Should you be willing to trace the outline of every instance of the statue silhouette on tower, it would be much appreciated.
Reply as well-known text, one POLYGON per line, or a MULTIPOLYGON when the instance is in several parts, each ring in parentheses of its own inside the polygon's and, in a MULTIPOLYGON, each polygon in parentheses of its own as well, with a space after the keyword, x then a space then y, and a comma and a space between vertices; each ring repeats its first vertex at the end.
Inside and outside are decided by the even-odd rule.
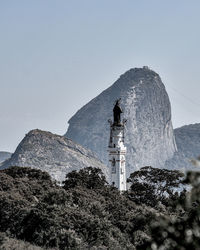
POLYGON ((120 106, 120 100, 122 99, 118 99, 118 101, 117 99, 114 107, 113 110, 114 121, 114 125, 121 125, 121 113, 123 113, 123 112, 120 106))

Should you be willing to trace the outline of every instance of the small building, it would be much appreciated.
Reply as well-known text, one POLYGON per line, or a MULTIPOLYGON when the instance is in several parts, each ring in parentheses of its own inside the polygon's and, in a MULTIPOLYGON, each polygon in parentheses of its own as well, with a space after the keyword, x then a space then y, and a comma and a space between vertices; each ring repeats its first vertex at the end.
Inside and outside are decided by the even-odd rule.
POLYGON ((124 113, 123 112, 120 106, 120 100, 117 100, 114 107, 113 112, 113 121, 109 119, 110 127, 110 136, 108 148, 109 158, 109 167, 111 179, 111 184, 117 188, 121 191, 126 191, 127 187, 126 186, 126 164, 125 158, 126 152, 126 148, 124 145, 124 132, 126 120, 121 121, 121 113, 124 113))

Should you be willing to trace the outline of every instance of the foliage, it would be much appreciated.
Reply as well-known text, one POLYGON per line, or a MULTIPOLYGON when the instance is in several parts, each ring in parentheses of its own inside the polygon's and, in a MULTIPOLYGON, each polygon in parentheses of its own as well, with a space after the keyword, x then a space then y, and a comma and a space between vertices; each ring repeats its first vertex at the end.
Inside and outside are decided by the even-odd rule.
POLYGON ((67 174, 66 176, 66 180, 63 182, 64 186, 65 189, 69 189, 78 186, 84 187, 90 189, 97 189, 102 188, 107 184, 105 176, 99 168, 88 167, 83 169, 81 169, 78 173, 77 171, 73 171, 67 174))
MULTIPOLYGON (((0 233, 0 249, 3 250, 13 249, 18 250, 43 250, 45 249, 31 244, 30 243, 15 239, 7 237, 6 237, 5 233, 0 233)), ((47 250, 52 250, 50 249, 49 249, 47 250)))
POLYGON ((172 205, 172 202, 177 199, 179 195, 176 189, 182 184, 183 180, 184 174, 177 170, 173 170, 153 168, 148 166, 142 168, 138 171, 133 172, 130 176, 127 181, 131 184, 130 189, 127 193, 128 197, 132 200, 138 204, 145 204, 154 207, 160 202, 165 205, 172 205))
POLYGON ((131 201, 117 190, 106 183, 105 178, 100 170, 88 168, 68 175, 63 187, 57 186, 48 178, 42 178, 45 174, 39 170, 35 170, 33 175, 32 169, 15 167, 8 170, 4 170, 0 171, 0 231, 6 233, 7 237, 23 240, 42 247, 64 249, 134 249, 138 242, 143 242, 145 237, 147 237, 148 225, 146 221, 150 222, 154 217, 155 210, 150 210, 145 206, 137 206, 131 201), (135 231, 137 236, 133 235, 135 231))
POLYGON ((30 249, 35 249, 39 248, 64 249, 143 249, 166 249, 199 249, 200 228, 199 224, 200 212, 199 208, 200 198, 200 174, 189 172, 184 184, 192 184, 193 188, 190 193, 182 192, 180 196, 174 193, 173 188, 183 185, 182 181, 183 175, 176 171, 160 170, 147 167, 132 174, 129 180, 132 185, 129 192, 121 193, 115 188, 108 185, 100 169, 87 168, 67 174, 63 187, 57 185, 50 178, 48 174, 36 169, 14 167, 10 169, 0 171, 0 233, 0 247, 12 244, 19 244, 22 249, 30 249), (165 197, 166 192, 169 196, 165 197))
POLYGON ((159 217, 155 221, 151 223, 151 239, 142 245, 141 244, 141 249, 157 249, 174 250, 179 249, 183 250, 192 249, 200 249, 200 194, 200 172, 188 172, 186 178, 185 183, 192 185, 192 190, 189 192, 182 195, 177 202, 177 206, 173 216, 167 215, 159 217))

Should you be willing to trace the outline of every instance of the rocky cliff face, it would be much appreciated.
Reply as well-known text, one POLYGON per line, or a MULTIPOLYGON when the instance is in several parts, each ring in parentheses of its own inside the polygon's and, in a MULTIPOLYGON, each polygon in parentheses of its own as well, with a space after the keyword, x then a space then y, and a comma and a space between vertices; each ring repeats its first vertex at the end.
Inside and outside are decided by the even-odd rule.
POLYGON ((184 171, 190 169, 195 170, 199 170, 199 166, 195 166, 195 161, 200 155, 200 124, 191 124, 175 129, 174 131, 178 152, 175 153, 172 159, 168 160, 165 165, 165 167, 173 169, 181 169, 184 171))
POLYGON ((112 113, 113 105, 116 99, 121 98, 121 105, 124 111, 123 117, 127 119, 127 123, 125 137, 125 143, 127 147, 127 175, 143 166, 164 167, 165 161, 173 156, 176 151, 176 144, 174 138, 173 129, 171 119, 171 109, 168 96, 164 86, 158 74, 151 70, 147 67, 131 69, 124 74, 111 86, 79 110, 69 121, 69 127, 66 136, 74 141, 95 152, 102 161, 107 165, 107 149, 109 137, 109 128, 108 119, 112 118, 112 113))
POLYGON ((181 127, 174 130, 178 151, 185 154, 185 156, 193 158, 196 158, 200 156, 200 124, 189 124, 191 125, 186 125, 181 127))
POLYGON ((66 173, 86 167, 92 166, 93 167, 99 167, 105 174, 107 177, 107 167, 103 163, 99 161, 91 151, 86 149, 70 140, 65 137, 53 134, 52 133, 38 130, 33 130, 29 132, 18 146, 15 152, 10 159, 3 163, 3 164, 0 168, 2 169, 7 168, 11 166, 16 166, 37 168, 43 171, 47 171, 53 178, 59 181, 64 180, 66 173))
POLYGON ((0 163, 1 163, 6 160, 10 158, 12 154, 8 152, 2 151, 0 151, 0 163))

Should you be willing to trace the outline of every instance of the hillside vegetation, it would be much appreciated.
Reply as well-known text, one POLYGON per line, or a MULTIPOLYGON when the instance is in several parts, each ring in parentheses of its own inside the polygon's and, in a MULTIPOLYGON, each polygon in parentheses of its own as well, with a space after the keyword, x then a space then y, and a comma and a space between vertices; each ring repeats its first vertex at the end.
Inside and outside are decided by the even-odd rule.
POLYGON ((51 178, 48 173, 39 170, 27 168, 14 167, 0 171, 0 249, 8 249, 12 242, 17 245, 16 249, 123 249, 199 249, 200 230, 199 223, 199 194, 200 190, 198 181, 199 173, 189 173, 185 182, 193 184, 193 189, 188 195, 185 191, 179 192, 175 189, 180 185, 184 186, 182 174, 177 171, 157 170, 150 167, 144 168, 131 176, 129 180, 131 187, 128 192, 122 193, 107 184, 105 177, 100 169, 90 167, 68 173, 62 187, 57 185, 51 178), (162 182, 166 185, 158 185, 162 182))

